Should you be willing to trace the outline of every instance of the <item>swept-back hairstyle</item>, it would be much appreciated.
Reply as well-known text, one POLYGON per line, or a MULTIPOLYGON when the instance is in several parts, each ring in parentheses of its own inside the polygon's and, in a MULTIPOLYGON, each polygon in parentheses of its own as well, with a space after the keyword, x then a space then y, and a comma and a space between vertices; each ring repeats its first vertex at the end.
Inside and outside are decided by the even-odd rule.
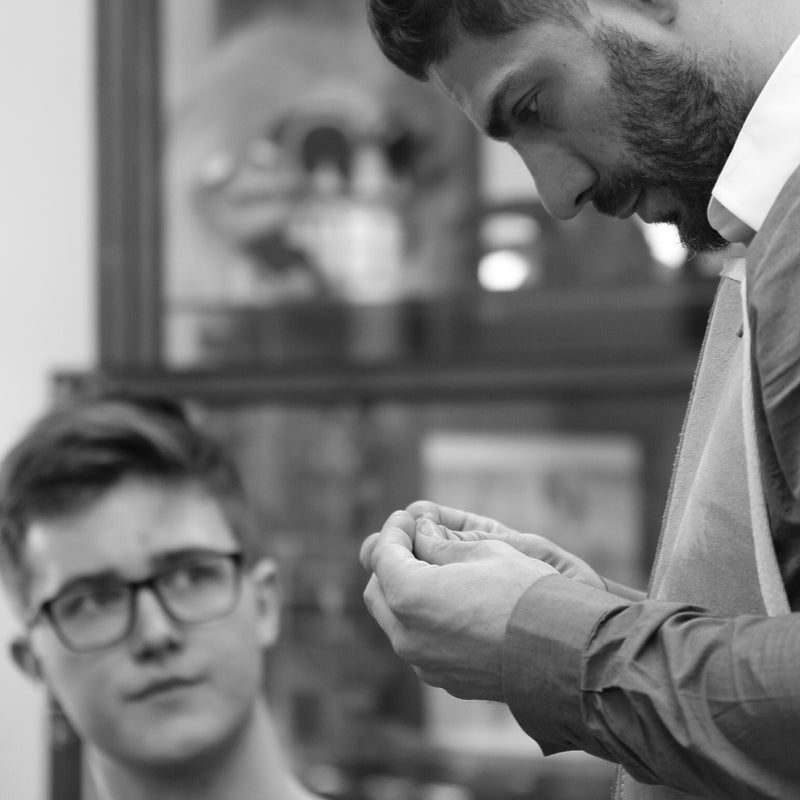
POLYGON ((30 523, 82 509, 127 477, 151 479, 167 485, 195 482, 216 500, 247 560, 255 558, 261 549, 237 468, 223 446, 191 420, 182 406, 168 398, 113 392, 78 398, 54 407, 34 424, 0 463, 0 575, 14 603, 24 608, 28 595, 29 576, 25 561, 25 540, 30 523))
POLYGON ((477 39, 504 36, 528 24, 544 20, 553 20, 578 25, 581 19, 588 11, 586 0, 368 0, 368 16, 371 29, 380 48, 388 59, 405 73, 418 80, 427 80, 430 67, 446 58, 455 40, 462 35, 477 39))

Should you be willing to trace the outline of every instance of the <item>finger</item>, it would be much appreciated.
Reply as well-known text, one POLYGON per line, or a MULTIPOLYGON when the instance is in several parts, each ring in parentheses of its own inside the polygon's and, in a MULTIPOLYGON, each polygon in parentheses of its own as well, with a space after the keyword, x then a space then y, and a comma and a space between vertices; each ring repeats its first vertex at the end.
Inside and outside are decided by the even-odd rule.
POLYGON ((474 541, 489 540, 495 537, 483 531, 475 530, 453 530, 441 524, 437 524, 434 520, 429 517, 417 518, 415 541, 415 547, 418 539, 416 534, 443 539, 462 541, 474 541))
POLYGON ((439 507, 436 503, 426 500, 417 500, 406 507, 406 512, 417 518, 427 517, 432 519, 436 522, 439 522, 439 507))
POLYGON ((430 501, 420 500, 409 505, 406 510, 416 517, 427 517, 455 532, 468 531, 472 530, 493 533, 506 532, 506 528, 495 520, 466 511, 436 504, 430 501))
POLYGON ((551 542, 547 539, 536 534, 529 533, 527 534, 517 534, 507 539, 508 543, 528 555, 546 562, 556 564, 560 562, 564 551, 558 546, 551 542))
POLYGON ((374 545, 372 545, 368 567, 374 571, 382 581, 389 579, 389 575, 403 565, 411 565, 418 562, 413 553, 413 544, 415 532, 415 519, 405 511, 395 511, 387 520, 374 545))
POLYGON ((458 538, 457 534, 444 526, 437 523, 429 517, 421 517, 416 520, 415 531, 415 543, 416 541, 416 533, 425 536, 444 539, 458 538))
POLYGON ((493 548, 502 543, 490 541, 463 541, 451 532, 439 533, 432 535, 424 532, 429 527, 421 524, 420 533, 415 542, 415 553, 418 558, 431 565, 442 566, 449 564, 462 563, 491 555, 488 548, 493 548), (452 534, 448 538, 447 533, 452 534))
POLYGON ((404 510, 399 510, 392 513, 387 519, 379 535, 379 543, 381 546, 386 545, 400 545, 410 552, 413 546, 413 542, 416 528, 416 520, 404 510))
POLYGON ((378 541, 380 536, 380 532, 376 532, 369 535, 362 544, 360 549, 359 556, 360 561, 363 567, 368 570, 371 570, 372 552, 378 541))
POLYGON ((363 598, 368 611, 391 641, 393 636, 399 629, 399 623, 389 607, 379 581, 373 573, 363 593, 363 598))
MULTIPOLYGON (((467 542, 490 541, 504 541, 508 538, 505 533, 495 534, 482 530, 453 530, 442 524, 438 524, 428 517, 417 518, 416 534, 423 536, 455 541, 467 542)), ((415 544, 418 539, 415 535, 415 544)))
POLYGON ((493 530, 479 529, 453 530, 441 524, 435 524, 428 518, 422 518, 417 521, 417 532, 426 535, 432 535, 439 538, 456 539, 463 541, 501 541, 528 556, 539 559, 557 566, 563 559, 563 550, 553 543, 543 537, 530 533, 521 533, 499 526, 493 530))

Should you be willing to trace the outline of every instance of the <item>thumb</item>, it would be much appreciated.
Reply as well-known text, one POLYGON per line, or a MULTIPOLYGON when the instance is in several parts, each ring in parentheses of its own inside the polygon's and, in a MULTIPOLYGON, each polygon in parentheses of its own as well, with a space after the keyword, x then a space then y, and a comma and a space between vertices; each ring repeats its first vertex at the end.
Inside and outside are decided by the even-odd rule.
POLYGON ((414 544, 414 553, 420 559, 430 564, 443 566, 447 564, 463 562, 472 559, 476 547, 481 547, 482 541, 465 541, 456 533, 428 519, 423 519, 418 522, 414 544))
POLYGON ((379 563, 415 560, 413 554, 413 545, 415 529, 415 520, 406 512, 401 510, 393 513, 386 521, 380 533, 371 535, 362 545, 360 556, 363 566, 367 569, 379 573, 379 563))

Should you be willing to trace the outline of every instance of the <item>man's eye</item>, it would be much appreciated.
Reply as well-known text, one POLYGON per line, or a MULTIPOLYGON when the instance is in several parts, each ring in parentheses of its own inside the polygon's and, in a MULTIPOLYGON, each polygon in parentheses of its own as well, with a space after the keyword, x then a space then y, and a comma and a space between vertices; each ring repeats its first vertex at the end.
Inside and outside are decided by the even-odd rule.
POLYGON ((105 611, 116 606, 125 601, 125 588, 120 586, 105 586, 86 589, 60 598, 57 603, 57 612, 62 617, 72 617, 83 616, 105 611))
POLYGON ((538 95, 532 95, 520 104, 516 112, 517 120, 522 123, 529 122, 538 121, 539 117, 539 108, 538 95))
POLYGON ((190 588, 218 582, 221 576, 221 567, 218 563, 209 561, 195 561, 181 566, 173 570, 162 578, 165 584, 173 588, 190 588))

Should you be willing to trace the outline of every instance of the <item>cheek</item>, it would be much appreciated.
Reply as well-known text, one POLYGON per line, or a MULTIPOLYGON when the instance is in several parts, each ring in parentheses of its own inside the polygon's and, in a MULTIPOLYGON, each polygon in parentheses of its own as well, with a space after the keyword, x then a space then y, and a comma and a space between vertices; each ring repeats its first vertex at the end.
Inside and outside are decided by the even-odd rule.
POLYGON ((44 653, 41 659, 44 679, 49 689, 80 736, 94 738, 105 736, 113 727, 113 721, 120 713, 113 686, 114 667, 100 662, 104 659, 77 657, 72 654, 60 654, 44 653))
MULTIPOLYGON (((202 672, 210 679, 203 692, 201 706, 189 714, 201 728, 226 728, 238 725, 251 711, 253 702, 263 689, 264 654, 259 616, 250 597, 234 614, 209 626, 186 632, 181 650, 175 653, 176 660, 202 672)), ((138 732, 138 715, 125 708, 120 696, 120 681, 142 668, 130 660, 125 649, 83 656, 66 652, 55 642, 42 642, 38 649, 45 683, 81 737, 106 744, 110 750, 133 748, 138 732)))
POLYGON ((258 620, 254 614, 240 612, 220 624, 218 628, 197 632, 203 638, 198 637, 197 646, 205 650, 205 655, 213 665, 216 685, 228 695, 239 696, 251 699, 253 693, 259 690, 263 681, 263 669, 264 653, 259 637, 258 620))

